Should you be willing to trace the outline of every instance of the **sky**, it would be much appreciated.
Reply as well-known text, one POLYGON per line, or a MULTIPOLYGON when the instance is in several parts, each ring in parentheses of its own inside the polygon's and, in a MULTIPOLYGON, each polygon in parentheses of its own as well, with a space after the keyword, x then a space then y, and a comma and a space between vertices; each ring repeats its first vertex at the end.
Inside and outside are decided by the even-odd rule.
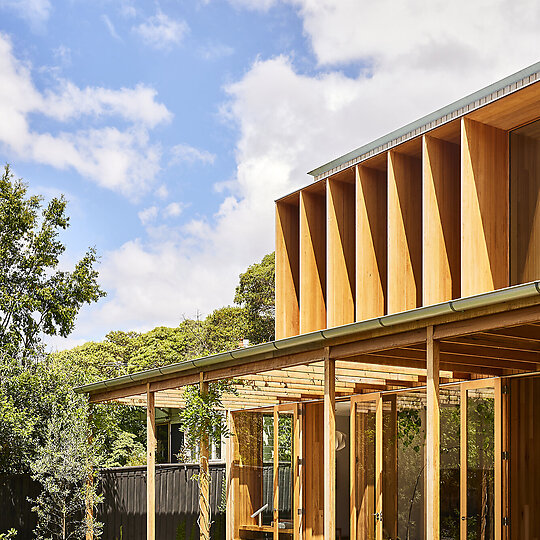
POLYGON ((540 2, 536 0, 297 0, 0 0, 0 159, 28 183, 30 191, 48 199, 65 193, 71 226, 62 238, 67 247, 62 266, 70 269, 91 245, 99 252, 99 280, 108 297, 81 310, 75 330, 68 339, 47 339, 51 348, 62 349, 102 338, 111 330, 145 331, 160 325, 175 326, 185 317, 206 316, 214 309, 232 303, 239 274, 274 249, 274 200, 312 181, 307 172, 374 139, 540 60, 540 2))

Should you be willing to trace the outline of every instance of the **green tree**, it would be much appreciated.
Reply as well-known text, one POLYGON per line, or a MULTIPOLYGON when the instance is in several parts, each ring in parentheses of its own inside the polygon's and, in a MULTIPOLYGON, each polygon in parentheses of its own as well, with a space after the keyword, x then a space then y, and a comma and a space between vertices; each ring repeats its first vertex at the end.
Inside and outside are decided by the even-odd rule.
POLYGON ((0 472, 27 472, 31 462, 44 442, 48 422, 56 409, 69 409, 73 392, 72 388, 76 380, 75 375, 58 369, 45 358, 28 366, 8 364, 0 367, 0 472))
POLYGON ((41 483, 42 491, 33 502, 33 510, 37 515, 37 526, 34 532, 38 540, 65 540, 73 538, 83 539, 89 531, 96 537, 101 534, 101 524, 93 519, 94 512, 86 513, 87 506, 91 500, 94 507, 100 500, 96 487, 96 458, 93 444, 89 441, 88 414, 84 400, 79 396, 72 396, 72 405, 69 410, 56 410, 48 422, 44 444, 38 450, 36 458, 31 463, 32 478, 41 483))
POLYGON ((207 354, 213 354, 238 348, 240 341, 247 336, 248 330, 244 308, 227 306, 213 311, 205 320, 205 346, 207 354))
POLYGON ((275 254, 271 253, 263 257, 261 262, 249 266, 247 270, 240 275, 240 282, 236 289, 235 302, 246 310, 246 336, 253 344, 271 341, 275 338, 275 254))
POLYGON ((104 293, 97 284, 97 273, 94 267, 97 257, 94 249, 89 249, 72 271, 58 270, 59 261, 66 248, 59 239, 59 232, 69 227, 69 219, 66 215, 66 200, 62 197, 53 199, 44 207, 42 197, 27 195, 27 185, 13 176, 7 164, 0 180, 0 360, 15 359, 23 361, 34 354, 39 346, 41 334, 67 336, 73 329, 76 316, 83 304, 97 301, 104 293))

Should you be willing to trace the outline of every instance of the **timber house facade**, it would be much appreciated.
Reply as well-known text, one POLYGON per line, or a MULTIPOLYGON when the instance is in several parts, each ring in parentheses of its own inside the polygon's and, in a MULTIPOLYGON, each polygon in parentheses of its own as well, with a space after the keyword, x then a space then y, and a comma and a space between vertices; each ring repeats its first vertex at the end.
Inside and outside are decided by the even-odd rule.
MULTIPOLYGON (((540 535, 540 220, 540 62, 311 172, 314 182, 276 201, 276 341, 81 387, 93 403, 114 400, 146 406, 148 426, 147 497, 147 539, 161 538, 155 528, 155 407, 182 407, 182 386, 199 383, 203 393, 212 381, 232 378, 239 392, 223 397, 231 435, 227 440, 227 540, 270 538, 277 540, 451 540, 533 540, 540 535)), ((201 538, 210 538, 207 485, 201 484, 201 538)), ((207 443, 201 440, 201 468, 207 467, 207 443)))

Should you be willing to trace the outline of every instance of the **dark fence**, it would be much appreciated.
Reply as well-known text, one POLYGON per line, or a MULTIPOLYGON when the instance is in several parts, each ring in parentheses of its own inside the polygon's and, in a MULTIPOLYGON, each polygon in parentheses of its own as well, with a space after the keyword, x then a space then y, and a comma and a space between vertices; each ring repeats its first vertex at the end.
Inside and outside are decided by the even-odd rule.
MULTIPOLYGON (((143 467, 104 469, 101 474, 101 487, 104 497, 104 503, 99 507, 98 518, 104 524, 103 540, 144 540, 146 536, 146 468, 143 467)), ((165 540, 199 539, 199 531, 197 523, 199 498, 199 488, 195 477, 199 471, 198 465, 174 465, 156 465, 156 537, 165 540)), ((225 538, 225 465, 210 465, 210 502, 212 521, 211 535, 212 539, 220 540, 225 538)))
POLYGON ((33 481, 29 475, 23 474, 4 474, 0 476, 0 534, 12 528, 18 531, 17 540, 32 539, 32 532, 36 525, 36 515, 31 511, 32 505, 27 498, 35 499, 40 494, 40 486, 38 482, 33 481))
MULTIPOLYGON (((100 474, 100 486, 104 501, 99 505, 97 517, 104 525, 102 540, 146 540, 146 467, 141 467, 103 469, 100 474)), ((199 538, 199 529, 197 524, 199 491, 196 475, 200 472, 198 465, 156 465, 156 537, 162 540, 194 540, 199 538)), ((17 540, 31 539, 36 522, 35 516, 27 499, 37 497, 41 487, 27 475, 1 475, 0 480, 0 534, 14 527, 18 532, 17 540)), ((210 502, 212 522, 211 539, 216 540, 225 540, 225 465, 210 465, 210 502)), ((291 502, 291 474, 290 465, 279 464, 280 516, 287 516, 291 502)), ((272 465, 263 466, 263 502, 271 507, 273 483, 272 465)))

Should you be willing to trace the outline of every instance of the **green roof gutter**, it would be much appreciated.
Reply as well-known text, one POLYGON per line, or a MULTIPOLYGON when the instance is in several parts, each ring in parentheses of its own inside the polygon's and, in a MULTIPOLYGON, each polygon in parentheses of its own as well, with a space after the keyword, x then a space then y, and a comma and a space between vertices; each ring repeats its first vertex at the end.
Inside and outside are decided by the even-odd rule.
POLYGON ((422 320, 458 312, 463 312, 492 305, 540 295, 540 280, 450 301, 335 327, 235 350, 181 362, 77 387, 74 390, 79 393, 96 393, 133 385, 135 383, 141 384, 156 377, 166 375, 173 376, 194 368, 202 371, 210 367, 215 367, 234 360, 254 361, 278 355, 292 354, 301 350, 312 350, 326 346, 327 342, 335 338, 351 337, 370 331, 386 327, 394 327, 405 323, 422 320))
POLYGON ((354 165, 380 152, 388 149, 407 140, 414 138, 435 127, 451 121, 478 108, 482 107, 491 102, 499 99, 539 80, 540 68, 540 61, 530 66, 440 109, 386 135, 354 150, 311 171, 307 174, 314 176, 318 180, 354 165))

